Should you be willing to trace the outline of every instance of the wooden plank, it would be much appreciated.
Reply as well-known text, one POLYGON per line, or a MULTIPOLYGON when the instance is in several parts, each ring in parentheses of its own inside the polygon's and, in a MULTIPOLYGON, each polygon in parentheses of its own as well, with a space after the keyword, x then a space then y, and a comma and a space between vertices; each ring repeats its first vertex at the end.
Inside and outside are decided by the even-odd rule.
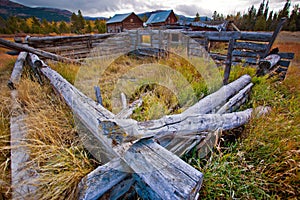
POLYGON ((97 102, 98 103, 103 106, 103 104, 102 101, 103 103, 102 98, 101 91, 99 86, 94 86, 95 94, 97 102))
POLYGON ((28 43, 31 45, 35 43, 46 43, 44 44, 63 42, 63 43, 67 43, 77 41, 84 41, 88 39, 93 40, 105 39, 115 35, 116 34, 109 33, 105 33, 107 34, 89 34, 83 35, 65 36, 57 36, 39 37, 29 37, 28 39, 28 43))
POLYGON ((234 56, 241 57, 251 57, 255 58, 262 57, 263 55, 263 53, 259 52, 250 51, 234 50, 233 50, 232 54, 233 58, 234 56))
POLYGON ((241 33, 241 37, 239 39, 241 40, 252 41, 269 42, 271 40, 272 36, 272 32, 248 32, 244 31, 242 32, 241 33))
POLYGON ((139 193, 143 199, 154 199, 158 197, 161 199, 194 199, 200 189, 202 182, 203 174, 189 165, 173 154, 151 140, 140 140, 140 141, 131 146, 129 150, 125 154, 124 158, 133 170, 137 173, 138 177, 136 181, 147 185, 151 192, 144 194, 139 193))
MULTIPOLYGON (((128 172, 131 170, 129 169, 126 170, 126 164, 122 163, 123 161, 122 160, 118 158, 119 159, 114 159, 112 160, 108 163, 104 165, 98 167, 82 179, 78 187, 79 191, 78 195, 80 200, 96 200, 98 199, 107 192, 111 190, 114 186, 116 186, 127 178, 131 176, 128 172)), ((128 189, 127 192, 130 188, 125 188, 125 189, 119 192, 123 194, 125 191, 124 190, 128 189)))
POLYGON ((285 60, 281 60, 277 63, 280 65, 285 67, 289 67, 290 63, 290 61, 285 60))
POLYGON ((0 44, 4 45, 7 47, 20 51, 25 51, 36 54, 39 56, 51 59, 58 61, 60 61, 70 63, 79 63, 75 60, 74 60, 67 58, 51 53, 41 50, 37 49, 27 46, 17 43, 16 43, 0 38, 0 44))
POLYGON ((262 51, 262 52, 266 51, 267 47, 267 45, 265 44, 261 44, 250 42, 239 42, 237 41, 234 46, 234 49, 243 49, 257 51, 262 51))
POLYGON ((290 53, 286 52, 288 53, 280 52, 278 54, 281 58, 286 59, 294 59, 294 55, 296 55, 294 53, 290 53))

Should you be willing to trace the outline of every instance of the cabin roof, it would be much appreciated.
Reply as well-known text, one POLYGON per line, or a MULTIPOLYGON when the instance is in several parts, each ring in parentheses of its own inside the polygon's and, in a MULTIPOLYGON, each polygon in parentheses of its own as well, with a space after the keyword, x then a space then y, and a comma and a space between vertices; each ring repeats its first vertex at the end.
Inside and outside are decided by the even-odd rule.
POLYGON ((146 24, 151 24, 156 23, 165 22, 170 14, 171 14, 172 10, 167 10, 169 11, 163 11, 152 14, 146 22, 146 24))
POLYGON ((133 12, 129 13, 121 14, 116 14, 110 19, 106 22, 106 24, 117 23, 124 21, 126 18, 130 16, 133 12))

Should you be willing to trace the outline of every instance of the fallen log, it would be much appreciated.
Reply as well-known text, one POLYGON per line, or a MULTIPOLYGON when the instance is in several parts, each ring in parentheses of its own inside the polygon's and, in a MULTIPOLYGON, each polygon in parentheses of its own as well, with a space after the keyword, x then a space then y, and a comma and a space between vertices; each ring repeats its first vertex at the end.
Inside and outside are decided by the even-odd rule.
MULTIPOLYGON (((24 146, 24 141, 26 140, 27 130, 25 120, 27 116, 22 110, 18 98, 18 90, 12 90, 11 93, 12 104, 10 122, 10 130, 11 152, 11 174, 12 196, 13 199, 25 199, 31 197, 36 189, 36 187, 30 184, 30 180, 35 176, 35 173, 31 171, 26 168, 26 162, 30 160, 29 152, 28 154, 29 149, 24 146)), ((12 89, 16 89, 15 86, 19 83, 27 53, 21 52, 18 57, 9 81, 8 86, 12 89)))
POLYGON ((61 62, 71 63, 80 64, 78 61, 71 59, 63 57, 62 56, 51 53, 38 49, 17 43, 16 43, 0 38, 0 44, 1 44, 9 48, 20 51, 24 51, 36 54, 36 55, 50 59, 57 61, 63 61, 61 62))
POLYGON ((112 119, 105 121, 98 126, 103 130, 103 134, 110 138, 115 142, 119 144, 124 142, 128 142, 152 137, 156 138, 165 137, 169 135, 176 136, 182 136, 191 135, 203 132, 209 132, 214 131, 218 129, 224 130, 228 130, 239 127, 247 123, 250 119, 253 113, 253 109, 249 109, 242 111, 233 113, 219 114, 197 114, 191 115, 181 114, 164 116, 163 118, 156 120, 151 120, 143 122, 138 122, 134 120, 130 119, 112 119))

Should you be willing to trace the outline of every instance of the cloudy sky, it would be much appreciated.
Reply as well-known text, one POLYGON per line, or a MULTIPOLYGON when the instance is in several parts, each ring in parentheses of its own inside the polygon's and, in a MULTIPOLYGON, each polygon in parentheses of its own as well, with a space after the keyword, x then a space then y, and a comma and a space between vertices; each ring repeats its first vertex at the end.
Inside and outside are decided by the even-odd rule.
MULTIPOLYGON (((207 16, 211 17, 214 11, 216 11, 225 15, 236 13, 237 11, 246 12, 251 5, 254 5, 257 9, 262 0, 193 0, 12 0, 14 1, 28 6, 51 7, 65 9, 75 12, 80 9, 84 16, 102 17, 108 17, 112 16, 116 13, 126 13, 134 11, 136 13, 141 13, 147 11, 151 11, 159 9, 173 9, 176 14, 182 14, 188 16, 194 16, 198 12, 202 16, 207 16)), ((269 6, 271 10, 277 11, 282 8, 287 0, 270 0, 269 6)), ((296 4, 300 4, 300 0, 292 0, 292 5, 296 4)))

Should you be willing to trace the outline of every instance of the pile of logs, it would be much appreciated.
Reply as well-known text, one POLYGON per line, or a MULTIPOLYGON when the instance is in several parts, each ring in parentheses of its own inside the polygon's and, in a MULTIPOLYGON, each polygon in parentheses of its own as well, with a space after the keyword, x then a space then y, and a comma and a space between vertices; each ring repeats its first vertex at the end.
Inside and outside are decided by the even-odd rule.
MULTIPOLYGON (((229 130, 242 126, 250 120, 251 116, 267 112, 267 108, 250 109, 234 112, 248 99, 252 85, 250 76, 244 75, 235 81, 224 86, 214 93, 204 98, 180 114, 164 116, 160 119, 140 122, 128 118, 134 109, 141 104, 141 100, 125 107, 120 113, 115 115, 98 103, 86 96, 43 62, 37 55, 30 53, 21 53, 17 61, 9 84, 11 89, 17 89, 17 82, 22 72, 23 59, 27 54, 30 65, 47 79, 53 87, 71 109, 83 128, 87 141, 92 140, 96 145, 87 150, 96 150, 93 155, 100 154, 101 160, 105 163, 83 178, 78 187, 79 199, 117 198, 130 196, 136 193, 143 199, 196 199, 203 180, 203 174, 179 158, 196 146, 199 151, 206 146, 212 148, 210 139, 212 134, 217 134, 223 130, 229 130)), ((12 171, 12 176, 23 176, 12 171)), ((19 161, 12 158, 12 165, 19 161)), ((12 132, 19 131, 12 128, 12 132)))

